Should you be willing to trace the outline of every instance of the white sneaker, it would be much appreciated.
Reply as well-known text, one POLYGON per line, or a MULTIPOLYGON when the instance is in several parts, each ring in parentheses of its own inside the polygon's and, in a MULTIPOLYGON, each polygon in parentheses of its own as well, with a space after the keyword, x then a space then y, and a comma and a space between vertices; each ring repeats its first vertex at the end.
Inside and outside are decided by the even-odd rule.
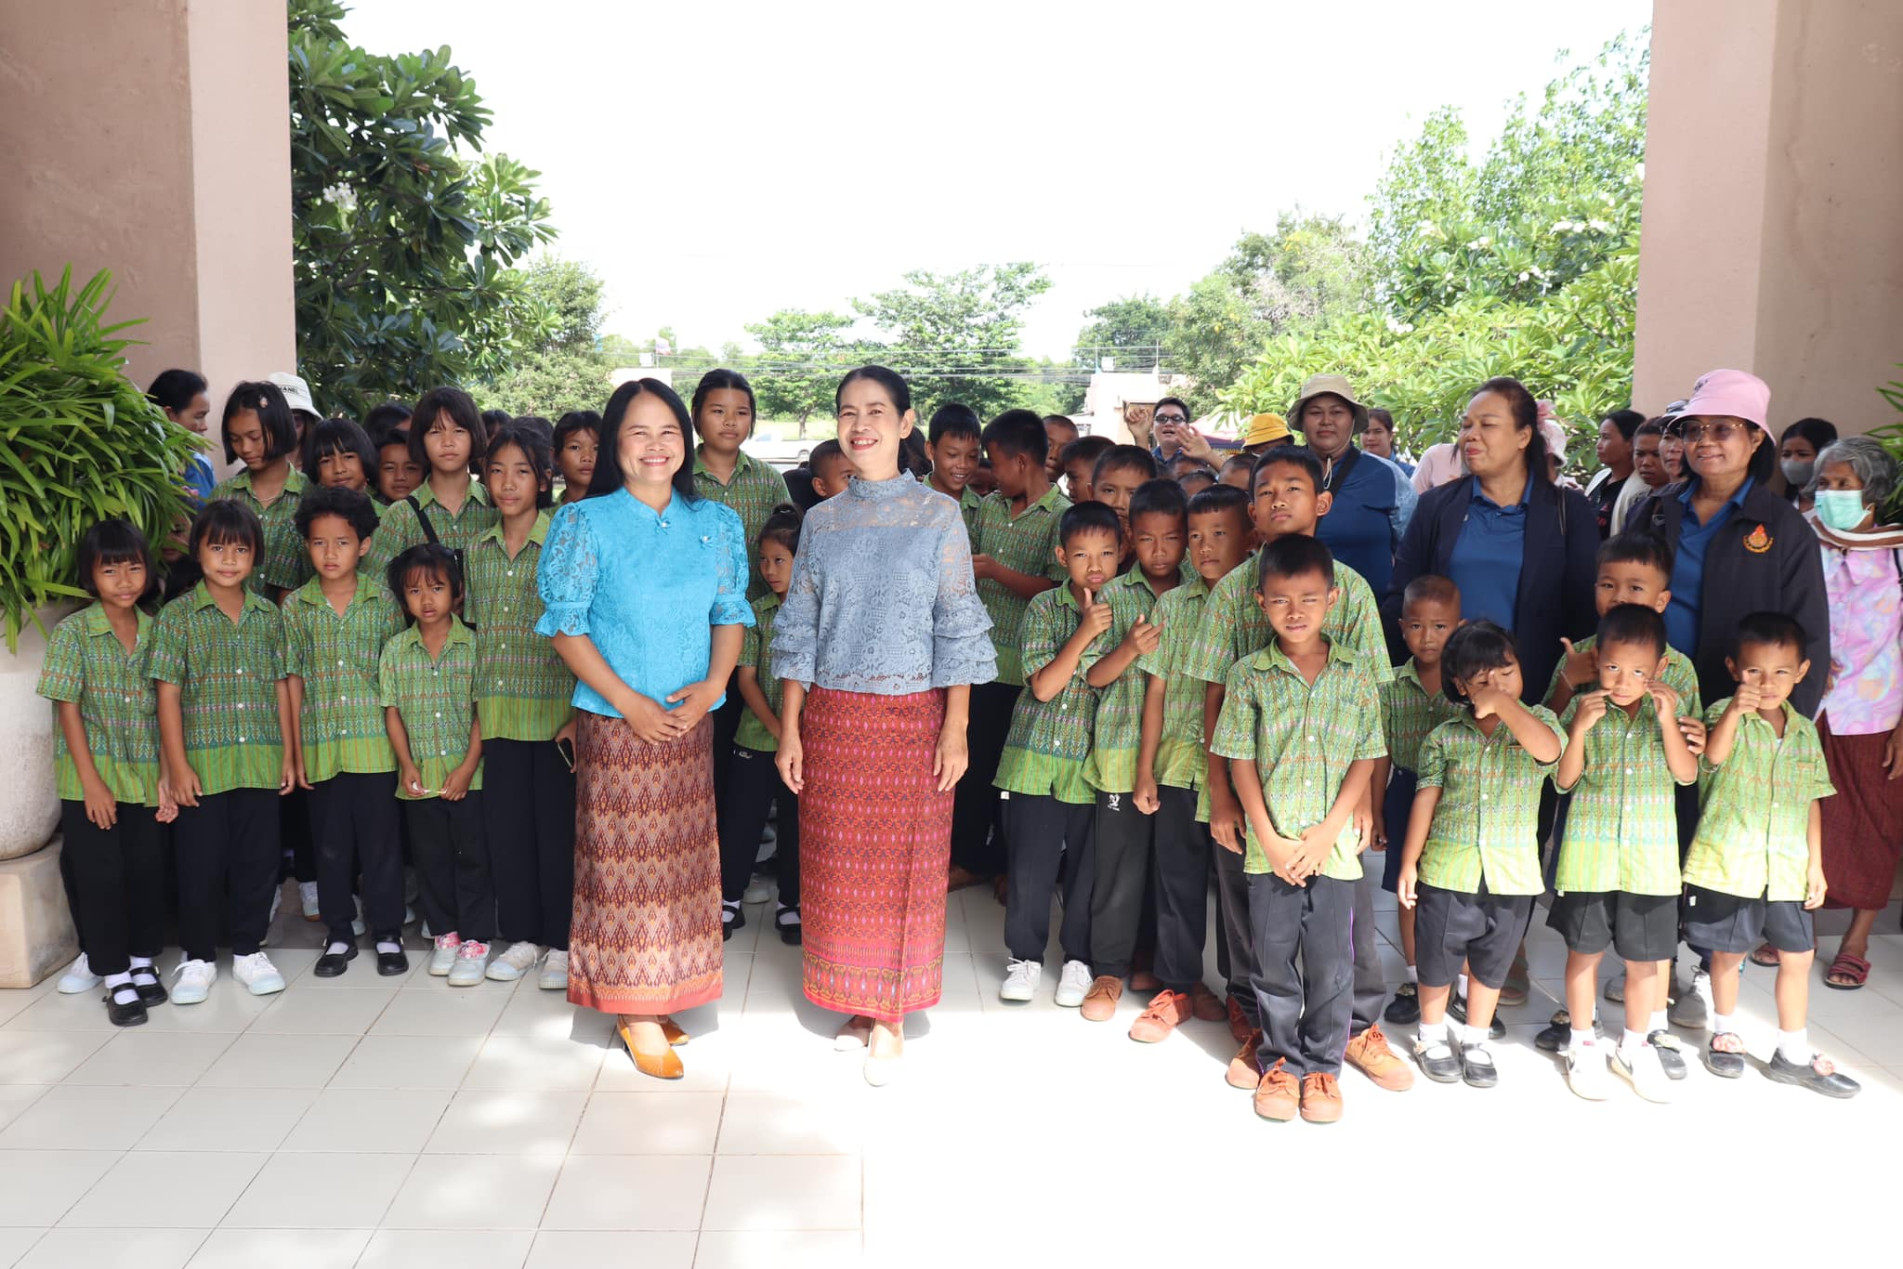
POLYGON ((1064 963, 1054 997, 1056 1005, 1068 1008, 1081 1007, 1093 980, 1090 967, 1083 962, 1071 960, 1064 963))
POLYGON ((270 911, 267 920, 267 924, 273 923, 280 910, 283 892, 281 884, 273 888, 270 911))
POLYGON ((356 898, 355 903, 356 914, 353 918, 351 924, 353 935, 360 938, 367 932, 367 925, 363 918, 363 907, 361 898, 356 898))
POLYGON ((1012 959, 1008 961, 1007 973, 1000 990, 1000 998, 1005 1001, 1016 1002, 1027 1002, 1033 1000, 1042 975, 1042 964, 1036 961, 1012 959))
POLYGON ((1599 1042, 1569 1047, 1565 1061, 1566 1075, 1570 1090, 1585 1100, 1605 1100, 1609 1094, 1610 1079, 1606 1055, 1599 1042))
POLYGON ((461 941, 457 951, 455 961, 448 971, 447 977, 448 985, 455 987, 474 986, 483 980, 487 968, 489 944, 473 940, 461 941))
POLYGON ((211 962, 194 959, 182 960, 175 970, 175 982, 170 992, 170 1004, 193 1004, 203 1002, 207 997, 210 986, 215 979, 215 965, 211 962))
POLYGON ((431 976, 442 977, 449 973, 455 961, 461 946, 461 940, 454 931, 434 938, 433 949, 427 970, 431 976))
POLYGON ((321 913, 317 882, 299 882, 298 886, 303 918, 308 921, 316 921, 320 919, 321 913))
POLYGON ((246 956, 234 956, 232 968, 233 977, 248 989, 251 994, 260 996, 282 992, 285 988, 286 982, 263 951, 246 956))
POLYGON ((534 969, 542 954, 542 948, 530 942, 516 942, 487 966, 486 975, 491 980, 505 982, 515 981, 534 969))
POLYGON ((761 877, 755 877, 750 882, 743 896, 743 902, 750 904, 763 904, 773 897, 775 892, 771 883, 761 877))
POLYGON ((1673 1101, 1674 1091, 1657 1052, 1651 1044, 1647 1043, 1640 1047, 1629 1061, 1623 1045, 1614 1048, 1610 1064, 1613 1071, 1629 1082, 1642 1098, 1651 1102, 1662 1103, 1673 1101))
POLYGON ((555 950, 551 949, 543 960, 538 985, 541 990, 566 991, 568 984, 568 952, 564 950, 555 950))
POLYGON ((59 994, 78 994, 91 991, 99 987, 103 981, 100 976, 92 972, 86 955, 82 953, 61 977, 56 985, 59 994))
POLYGON ((426 941, 430 941, 434 938, 434 934, 429 925, 427 919, 419 921, 419 936, 426 941))

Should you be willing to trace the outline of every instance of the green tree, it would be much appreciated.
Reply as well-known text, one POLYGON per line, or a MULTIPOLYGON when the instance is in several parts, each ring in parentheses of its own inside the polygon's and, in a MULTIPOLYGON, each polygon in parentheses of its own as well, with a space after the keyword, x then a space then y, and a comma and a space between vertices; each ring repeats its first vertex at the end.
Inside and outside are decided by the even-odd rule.
POLYGON ((347 42, 339 24, 347 9, 335 0, 290 0, 288 37, 291 131, 294 270, 299 367, 326 406, 358 413, 387 396, 413 397, 434 384, 474 381, 502 370, 516 351, 516 334, 535 320, 523 312, 522 276, 509 266, 554 235, 547 202, 532 190, 537 173, 502 154, 481 155, 482 135, 490 119, 471 78, 451 62, 449 48, 393 56, 373 55, 347 42))
POLYGON ((610 373, 618 363, 603 349, 599 331, 605 316, 602 300, 604 281, 585 264, 545 255, 515 273, 519 301, 510 314, 517 324, 507 335, 514 353, 507 366, 487 379, 483 392, 484 403, 517 415, 532 414, 555 418, 571 410, 600 410, 610 392, 610 373))
POLYGON ((960 400, 986 417, 1018 403, 1018 382, 1030 372, 1031 363, 1023 356, 1019 343, 1025 309, 1052 284, 1033 262, 978 266, 946 275, 918 269, 903 275, 904 288, 881 292, 866 300, 854 300, 854 307, 888 337, 883 344, 864 348, 866 354, 882 356, 909 381, 922 416, 944 400, 960 400))
POLYGON ((798 438, 805 439, 810 418, 831 414, 837 382, 852 365, 854 346, 845 336, 855 323, 855 318, 831 312, 814 313, 797 309, 783 309, 744 329, 759 342, 763 350, 747 369, 763 416, 796 421, 798 438))
POLYGON ((1107 358, 1113 359, 1118 371, 1142 372, 1155 369, 1161 360, 1162 347, 1171 332, 1171 316, 1167 304, 1148 294, 1115 300, 1084 312, 1088 322, 1079 330, 1073 354, 1074 363, 1087 374, 1107 358))

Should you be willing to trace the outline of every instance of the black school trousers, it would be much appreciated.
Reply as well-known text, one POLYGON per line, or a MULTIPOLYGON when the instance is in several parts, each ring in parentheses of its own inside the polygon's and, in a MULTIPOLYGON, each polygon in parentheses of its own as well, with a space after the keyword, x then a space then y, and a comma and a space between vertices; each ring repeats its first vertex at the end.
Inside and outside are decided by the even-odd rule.
POLYGON ((1051 898, 1062 874, 1062 921, 1059 932, 1063 960, 1089 963, 1091 952, 1091 902, 1095 870, 1092 843, 1093 805, 1064 803, 1053 796, 1014 793, 1004 801, 1011 878, 1007 895, 1004 941, 1012 958, 1042 962, 1049 935, 1051 898))
POLYGON ((954 790, 951 862, 979 876, 991 877, 1004 873, 1009 856, 1009 827, 994 780, 1022 686, 994 682, 971 687, 967 739, 969 767, 954 790))
POLYGON ((269 926, 272 895, 279 884, 281 800, 278 790, 246 788, 199 796, 197 807, 180 806, 174 828, 179 891, 179 940, 187 959, 214 961, 221 927, 228 931, 234 957, 258 953, 269 926))
POLYGON ((327 929, 329 942, 353 943, 354 891, 360 876, 366 927, 377 941, 400 941, 403 921, 404 891, 399 803, 396 799, 397 772, 339 773, 314 785, 308 794, 321 919, 327 929))
POLYGON ((160 829, 154 808, 118 802, 114 827, 101 829, 86 817, 84 801, 61 800, 62 872, 70 881, 69 894, 82 947, 93 973, 102 977, 129 972, 131 956, 156 957, 163 947, 165 887, 160 829))
POLYGON ((1257 1054, 1262 1070, 1268 1070, 1279 1058, 1297 1078, 1313 1074, 1338 1075, 1348 1039, 1352 1008, 1353 964, 1351 927, 1355 883, 1319 876, 1309 878, 1304 886, 1292 886, 1272 874, 1251 874, 1246 881, 1257 966, 1254 984, 1264 1037, 1257 1054))
POLYGON ((1205 827, 1195 821, 1196 794, 1191 790, 1158 787, 1159 810, 1150 816, 1138 811, 1130 794, 1098 793, 1091 834, 1096 875, 1091 898, 1092 971, 1099 976, 1127 977, 1141 940, 1146 892, 1154 896, 1155 947, 1154 972, 1166 988, 1186 993, 1201 979, 1203 946, 1206 935, 1209 838, 1205 827))
POLYGON ((457 933, 463 941, 489 942, 495 931, 495 894, 491 877, 484 819, 486 808, 482 792, 471 791, 460 802, 434 797, 404 801, 404 816, 409 825, 422 909, 433 935, 457 933))
POLYGON ((485 835, 497 909, 497 933, 504 939, 565 951, 568 947, 574 884, 575 778, 554 741, 520 741, 492 739, 483 741, 485 835))
POLYGON ((782 907, 798 908, 800 901, 798 798, 780 779, 773 753, 733 746, 730 756, 728 782, 718 816, 723 901, 737 904, 743 897, 753 872, 759 845, 770 807, 778 806, 776 838, 778 901, 782 907))

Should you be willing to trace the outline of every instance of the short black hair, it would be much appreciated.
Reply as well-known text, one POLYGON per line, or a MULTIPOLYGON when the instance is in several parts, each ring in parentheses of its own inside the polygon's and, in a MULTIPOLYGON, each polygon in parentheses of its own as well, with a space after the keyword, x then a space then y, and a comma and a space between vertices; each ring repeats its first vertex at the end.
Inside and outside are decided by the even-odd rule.
POLYGON ((1139 515, 1169 515, 1181 524, 1187 521, 1189 497, 1175 480, 1163 478, 1145 482, 1133 492, 1127 514, 1133 527, 1139 515))
POLYGON ((700 498, 693 476, 692 447, 693 429, 687 406, 669 384, 651 376, 623 382, 610 397, 605 407, 598 435, 601 452, 591 477, 586 497, 612 495, 624 487, 625 479, 618 462, 620 433, 633 402, 642 395, 653 396, 669 408, 681 433, 684 450, 684 460, 672 476, 671 486, 675 494, 688 504, 700 498))
POLYGON ((1596 553, 1596 568, 1625 563, 1645 565, 1654 569, 1669 581, 1674 569, 1673 555, 1663 539, 1651 533, 1638 530, 1630 530, 1613 536, 1602 544, 1596 553))
POLYGON ((1227 474, 1231 469, 1240 468, 1250 471, 1252 476, 1255 456, 1245 452, 1239 451, 1230 455, 1224 459, 1219 469, 1219 474, 1227 474))
POLYGON ((470 436, 470 471, 478 470, 485 455, 489 430, 484 413, 479 411, 469 393, 455 387, 437 387, 424 393, 415 407, 410 420, 408 442, 411 455, 427 472, 431 469, 425 445, 425 436, 443 416, 470 436))
POLYGON ((1308 475, 1313 489, 1318 495, 1323 489, 1324 475, 1321 462, 1309 448, 1286 443, 1279 443, 1262 452, 1255 460, 1251 473, 1250 492, 1252 496, 1263 471, 1271 466, 1282 465, 1298 467, 1308 475))
POLYGON ((248 545, 255 560, 261 565, 264 547, 264 534, 260 520, 250 507, 231 499, 218 499, 207 502, 192 520, 188 542, 189 553, 195 560, 202 546, 235 543, 248 545))
POLYGON ((840 408, 845 388, 854 382, 863 380, 877 383, 884 388, 892 405, 901 416, 912 408, 911 393, 909 386, 903 377, 895 371, 882 365, 868 364, 849 371, 841 380, 835 392, 835 412, 840 408))
POLYGON ((1201 466, 1183 472, 1174 478, 1187 495, 1193 485, 1199 490, 1217 482, 1216 472, 1207 466, 1201 466))
POLYGON ((1023 456, 1041 466, 1048 460, 1049 442, 1041 416, 1027 409, 1011 409, 1000 414, 983 429, 980 443, 985 447, 995 447, 1007 454, 1023 456))
POLYGON ((480 411, 483 423, 491 434, 513 422, 513 417, 506 411, 500 409, 492 408, 480 411))
POLYGON ((599 413, 589 410, 565 412, 556 422, 551 439, 551 450, 558 451, 563 447, 569 436, 582 431, 592 432, 599 438, 601 417, 599 413))
POLYGON ((1055 425, 1069 428, 1073 434, 1081 434, 1081 430, 1073 419, 1066 415, 1060 414, 1048 414, 1043 416, 1041 421, 1047 425, 1055 425))
POLYGON ((1778 437, 1779 448, 1794 435, 1800 436, 1811 444, 1814 450, 1820 452, 1829 444, 1837 440, 1839 435, 1836 425, 1830 421, 1817 417, 1805 417, 1797 420, 1785 427, 1778 437))
POLYGON ((442 544, 425 542, 410 547, 393 559, 386 570, 386 583, 409 619, 407 606, 402 599, 410 576, 421 574, 426 578, 442 577, 449 586, 453 600, 460 600, 465 592, 462 569, 454 551, 442 544))
POLYGON ((1202 456, 1189 454, 1180 450, 1164 464, 1172 475, 1179 477, 1193 470, 1202 470, 1214 474, 1217 470, 1215 464, 1202 456))
POLYGON ((298 443, 296 423, 281 390, 270 381, 245 381, 235 385, 225 402, 221 418, 221 436, 225 461, 229 463, 239 461, 230 439, 230 428, 237 414, 247 409, 255 412, 260 419, 267 460, 296 455, 298 443))
POLYGON ((1450 578, 1436 574, 1421 574, 1409 582, 1403 591, 1402 613, 1416 603, 1450 603, 1458 610, 1461 598, 1459 588, 1450 578))
POLYGON ((1218 484, 1197 492, 1188 499, 1187 511, 1190 516, 1228 512, 1232 511, 1240 515, 1245 531, 1249 523, 1248 511, 1249 497, 1245 492, 1230 485, 1218 484))
POLYGON ((1391 411, 1383 407, 1371 406, 1366 409, 1369 421, 1380 421, 1389 431, 1393 431, 1393 417, 1391 411))
POLYGON ((791 503, 779 503, 770 510, 756 539, 756 548, 770 541, 779 544, 791 553, 797 551, 804 516, 797 506, 791 503))
MULTIPOLYGON (((543 416, 531 415, 515 416, 511 423, 507 426, 530 431, 539 436, 545 446, 552 448, 554 430, 552 422, 543 416)), ((493 432, 489 442, 494 444, 495 435, 493 432)))
POLYGON ((139 529, 128 520, 114 518, 96 522, 83 534, 78 553, 79 582, 84 591, 96 599, 98 594, 93 578, 94 570, 102 566, 139 562, 146 568, 147 584, 138 601, 144 603, 161 589, 161 577, 149 543, 139 529))
POLYGON ((1100 435, 1082 436, 1065 444, 1059 452, 1060 466, 1067 468, 1074 462, 1083 461, 1090 463, 1093 475, 1096 464, 1103 454, 1115 447, 1116 443, 1109 437, 1100 435))
POLYGON ((1067 551, 1074 539, 1094 533, 1104 533, 1121 542, 1122 536, 1122 525, 1115 511, 1107 505, 1093 500, 1073 504, 1064 511, 1059 522, 1059 542, 1067 551))
POLYGON ((1642 644, 1652 648, 1656 657, 1664 657, 1667 645, 1667 634, 1663 616, 1648 606, 1630 603, 1621 603, 1613 606, 1600 618, 1597 629, 1597 646, 1602 649, 1610 644, 1642 644))
POLYGON ((351 419, 339 417, 323 420, 306 430, 303 442, 302 465, 305 474, 311 482, 318 483, 322 459, 339 454, 354 454, 358 457, 366 482, 374 483, 379 463, 377 449, 366 430, 351 419))
POLYGON ((1663 417, 1655 417, 1640 424, 1634 431, 1632 439, 1636 441, 1637 437, 1653 435, 1663 437, 1666 433, 1667 420, 1663 417))
POLYGON ((1731 656, 1738 658, 1747 645, 1791 647, 1802 657, 1807 644, 1807 635, 1802 625, 1788 614, 1774 611, 1760 611, 1748 615, 1740 621, 1732 641, 1731 656))
POLYGON ((982 426, 980 416, 969 406, 956 401, 943 403, 933 413, 928 424, 928 442, 935 447, 945 436, 967 438, 976 441, 982 437, 982 426))
POLYGON ((832 484, 832 474, 831 465, 836 462, 848 462, 842 446, 836 439, 827 439, 814 446, 807 463, 808 471, 832 484))
POLYGON ((1143 472, 1146 480, 1155 479, 1160 475, 1154 455, 1147 449, 1137 445, 1116 444, 1102 452, 1096 459, 1092 472, 1093 484, 1105 472, 1123 470, 1143 472))
POLYGON ((366 494, 343 486, 316 486, 307 489, 301 496, 294 521, 299 536, 308 542, 314 521, 321 516, 335 516, 347 521, 360 539, 370 539, 379 525, 379 516, 375 506, 366 494))
POLYGON ((1152 408, 1152 417, 1166 405, 1173 405, 1182 410, 1186 421, 1193 421, 1193 412, 1185 401, 1179 397, 1171 395, 1160 398, 1152 408))
POLYGON ((489 441, 485 465, 505 446, 514 446, 520 450, 538 476, 539 486, 535 505, 542 508, 552 504, 551 489, 554 476, 552 453, 548 437, 527 418, 517 418, 514 422, 500 429, 489 441))
POLYGON ((931 472, 930 458, 927 451, 925 438, 916 427, 899 437, 899 464, 900 470, 922 480, 931 472))
POLYGON ((707 398, 713 391, 730 389, 740 391, 746 396, 750 419, 748 433, 750 438, 757 424, 758 414, 754 390, 747 378, 739 371, 726 368, 716 368, 706 372, 697 383, 690 402, 690 413, 695 433, 699 435, 699 416, 707 398))
POLYGON ((403 427, 411 417, 411 409, 407 404, 392 400, 371 407, 364 416, 363 427, 379 448, 388 443, 384 438, 391 430, 403 427))
POLYGON ((406 424, 393 425, 374 438, 374 442, 379 452, 379 464, 381 460, 380 451, 384 448, 399 444, 411 458, 415 461, 409 442, 409 430, 406 424))
POLYGON ((1443 691, 1451 702, 1471 712, 1473 703, 1470 696, 1460 684, 1468 681, 1484 671, 1504 668, 1520 660, 1511 634, 1489 619, 1477 619, 1458 627, 1448 638, 1442 652, 1443 691))
POLYGON ((1636 432, 1645 421, 1645 416, 1636 410, 1628 408, 1608 412, 1602 420, 1612 422, 1623 438, 1630 443, 1636 432))
POLYGON ((1336 577, 1334 557, 1326 545, 1317 538, 1302 534, 1287 534, 1265 545, 1260 552, 1258 562, 1258 589, 1271 578, 1291 578, 1314 572, 1320 573, 1331 588, 1335 585, 1336 577))
POLYGON ((169 369, 160 373, 152 382, 146 394, 153 403, 174 413, 187 409, 195 397, 207 391, 207 382, 203 376, 193 371, 182 369, 169 369))

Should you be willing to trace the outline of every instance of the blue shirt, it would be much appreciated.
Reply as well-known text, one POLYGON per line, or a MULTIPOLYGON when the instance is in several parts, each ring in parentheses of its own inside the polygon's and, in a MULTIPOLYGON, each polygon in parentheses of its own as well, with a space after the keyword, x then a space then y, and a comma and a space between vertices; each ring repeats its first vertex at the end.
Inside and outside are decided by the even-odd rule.
POLYGON ((185 483, 195 496, 196 502, 200 505, 209 500, 214 489, 218 483, 209 459, 202 453, 193 457, 186 467, 183 474, 185 483))
MULTIPOLYGON (((537 634, 587 635, 623 684, 668 709, 667 696, 708 677, 712 626, 755 624, 747 597, 748 559, 740 517, 731 509, 713 500, 684 501, 676 494, 661 515, 624 490, 561 507, 552 520, 538 566, 538 587, 546 607, 537 634)), ((621 714, 587 683, 578 682, 571 702, 578 708, 614 718, 621 714)))
POLYGON ((1333 494, 1333 504, 1317 525, 1316 536, 1328 546, 1334 557, 1361 575, 1377 595, 1385 595, 1391 581, 1395 549, 1418 503, 1418 495, 1396 465, 1377 456, 1358 452, 1344 474, 1339 460, 1330 470, 1324 487, 1333 494))
POLYGON ((1702 601, 1702 586, 1706 555, 1711 541, 1741 507, 1754 485, 1748 477, 1738 491, 1704 524, 1699 524, 1692 508, 1693 487, 1689 487, 1677 498, 1684 508, 1670 585, 1671 597, 1664 615, 1669 646, 1693 658, 1698 650, 1702 601))
POLYGON ((1473 481, 1471 501, 1449 559, 1449 574, 1461 593, 1461 616, 1467 620, 1488 619, 1510 631, 1514 628, 1518 587, 1523 564, 1528 500, 1533 482, 1528 478, 1519 503, 1503 508, 1484 495, 1477 479, 1473 481))

